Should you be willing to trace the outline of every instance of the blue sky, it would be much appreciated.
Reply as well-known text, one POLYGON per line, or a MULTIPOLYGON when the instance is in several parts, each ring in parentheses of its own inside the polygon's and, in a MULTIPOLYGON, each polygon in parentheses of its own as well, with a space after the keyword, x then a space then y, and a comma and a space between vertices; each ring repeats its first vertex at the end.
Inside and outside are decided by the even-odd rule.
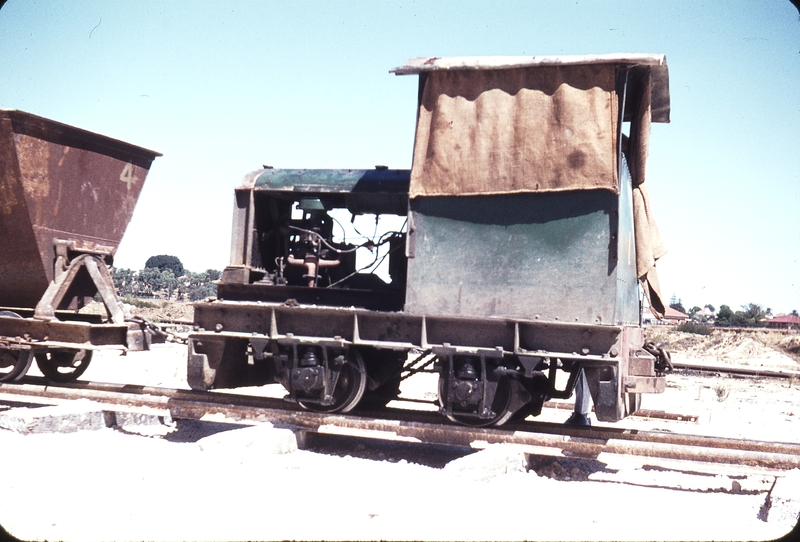
POLYGON ((556 55, 634 52, 667 54, 671 80, 672 123, 653 125, 648 176, 654 211, 670 252, 657 264, 665 297, 678 296, 685 306, 758 303, 783 313, 800 307, 800 17, 789 0, 679 2, 657 1, 332 2, 62 1, 9 0, 0 10, 0 107, 23 110, 159 151, 132 221, 115 260, 118 267, 141 268, 151 254, 174 254, 192 271, 225 267, 229 257, 232 193, 245 174, 266 164, 291 168, 370 168, 379 163, 394 168, 410 168, 414 131, 417 77, 392 75, 387 71, 416 56, 504 55, 556 55))

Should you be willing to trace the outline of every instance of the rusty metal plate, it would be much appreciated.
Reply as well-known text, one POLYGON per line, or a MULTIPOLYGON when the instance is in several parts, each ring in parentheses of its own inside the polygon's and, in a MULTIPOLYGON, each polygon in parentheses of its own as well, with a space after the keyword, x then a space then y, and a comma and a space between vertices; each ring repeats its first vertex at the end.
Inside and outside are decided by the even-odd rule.
POLYGON ((124 347, 127 343, 128 324, 92 324, 85 322, 44 321, 0 316, 0 336, 5 337, 9 340, 35 346, 81 346, 86 349, 95 346, 111 346, 124 347))
POLYGON ((35 305, 53 278, 54 239, 71 240, 71 249, 77 251, 113 255, 128 225, 152 161, 161 154, 146 149, 19 111, 1 110, 0 115, 0 305, 30 307, 35 305))
POLYGON ((476 197, 442 197, 420 198, 412 201, 409 246, 408 275, 405 311, 420 315, 445 315, 496 318, 507 317, 593 324, 615 324, 616 278, 616 253, 610 250, 616 226, 617 197, 609 191, 592 191, 476 197))

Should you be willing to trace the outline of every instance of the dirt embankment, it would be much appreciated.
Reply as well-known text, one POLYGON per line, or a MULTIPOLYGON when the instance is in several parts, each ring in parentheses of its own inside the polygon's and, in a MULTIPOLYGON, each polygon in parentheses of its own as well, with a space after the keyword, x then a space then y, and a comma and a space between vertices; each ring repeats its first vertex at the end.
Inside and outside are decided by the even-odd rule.
MULTIPOLYGON (((125 312, 126 318, 133 317, 140 317, 156 323, 163 323, 177 321, 191 323, 193 320, 194 312, 192 303, 180 303, 157 300, 149 301, 139 300, 133 305, 123 302, 123 307, 125 312)), ((80 312, 86 314, 103 314, 108 316, 104 304, 93 301, 81 309, 80 312)))
POLYGON ((749 331, 714 329, 710 335, 701 335, 676 331, 670 327, 648 327, 646 331, 646 337, 658 343, 666 342, 671 353, 688 358, 710 359, 720 362, 752 364, 770 364, 785 365, 785 368, 796 370, 800 369, 800 334, 790 334, 772 330, 760 329, 749 331))
POLYGON ((179 303, 163 301, 156 301, 152 302, 146 302, 139 306, 135 306, 129 305, 132 315, 141 317, 147 320, 158 323, 178 321, 191 323, 193 320, 194 312, 192 303, 179 303))

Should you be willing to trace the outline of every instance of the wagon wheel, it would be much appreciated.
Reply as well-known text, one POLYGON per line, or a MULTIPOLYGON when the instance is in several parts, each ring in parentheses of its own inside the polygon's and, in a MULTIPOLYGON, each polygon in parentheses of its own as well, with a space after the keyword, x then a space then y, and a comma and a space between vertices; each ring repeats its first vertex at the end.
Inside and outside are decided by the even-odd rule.
POLYGON ((48 351, 44 353, 39 353, 35 355, 37 365, 44 376, 53 381, 58 382, 68 382, 76 379, 83 374, 88 367, 92 357, 92 350, 75 350, 48 351))
MULTIPOLYGON (((33 358, 33 354, 31 350, 20 350, 0 349, 0 382, 6 382, 17 381, 23 377, 31 365, 33 358)), ((1 310, 0 316, 12 318, 23 318, 18 314, 11 311, 1 310)))
POLYGON ((12 382, 21 379, 25 374, 31 365, 33 358, 33 354, 31 350, 20 350, 0 349, 0 382, 12 382))
MULTIPOLYGON (((499 426, 509 421, 514 413, 510 408, 511 398, 511 389, 508 377, 504 376, 499 379, 496 393, 491 408, 495 415, 490 418, 482 418, 471 416, 461 415, 454 411, 453 414, 446 414, 448 419, 458 424, 475 427, 499 426)), ((439 402, 442 407, 446 406, 444 401, 446 380, 439 378, 439 402)))
POLYGON ((348 356, 340 369, 340 373, 333 394, 333 405, 323 405, 316 403, 297 401, 304 409, 321 412, 348 412, 354 408, 363 397, 367 378, 364 362, 360 354, 354 349, 350 349, 348 356))

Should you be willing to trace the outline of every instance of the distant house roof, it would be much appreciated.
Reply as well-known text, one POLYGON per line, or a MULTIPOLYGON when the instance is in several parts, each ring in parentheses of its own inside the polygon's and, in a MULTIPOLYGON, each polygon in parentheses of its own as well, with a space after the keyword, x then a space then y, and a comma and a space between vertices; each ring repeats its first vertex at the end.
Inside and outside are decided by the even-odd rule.
MULTIPOLYGON (((690 319, 688 315, 674 309, 670 307, 666 307, 665 314, 663 320, 685 320, 690 319)), ((656 318, 649 307, 646 307, 643 312, 643 318, 648 319, 656 319, 656 318)))
POLYGON ((666 307, 665 314, 665 319, 688 319, 689 317, 688 315, 670 307, 666 307))
POLYGON ((800 325, 800 316, 792 314, 783 315, 774 317, 766 321, 771 324, 793 324, 800 325))

